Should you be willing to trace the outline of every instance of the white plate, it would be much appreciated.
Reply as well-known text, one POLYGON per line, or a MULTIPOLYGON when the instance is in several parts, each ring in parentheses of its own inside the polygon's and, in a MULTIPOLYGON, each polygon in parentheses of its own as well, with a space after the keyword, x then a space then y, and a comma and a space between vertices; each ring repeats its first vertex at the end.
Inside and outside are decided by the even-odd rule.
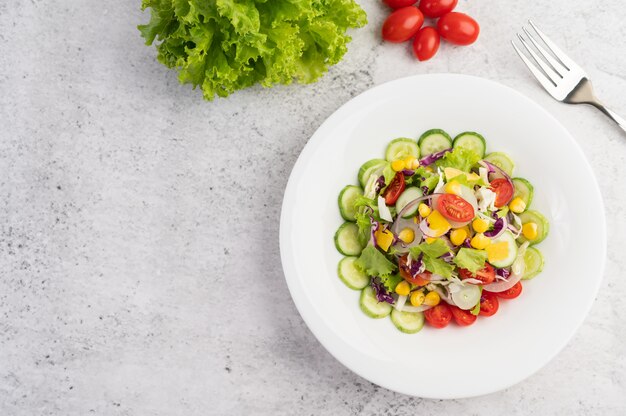
POLYGON ((446 399, 476 396, 501 390, 521 381, 541 368, 565 346, 588 313, 600 284, 604 270, 606 231, 601 196, 592 171, 581 150, 567 131, 547 112, 524 96, 509 88, 488 80, 460 75, 441 74, 414 76, 378 86, 354 98, 329 117, 309 141, 294 166, 285 194, 281 216, 280 233, 281 258, 287 283, 297 308, 310 329, 327 350, 351 370, 374 383, 395 391, 415 396, 446 399), (515 175, 527 178, 536 187, 532 207, 544 213, 550 222, 550 235, 539 246, 546 260, 544 271, 532 281, 524 282, 522 295, 515 300, 501 301, 499 313, 489 318, 479 318, 473 326, 462 328, 452 324, 441 330, 425 326, 421 332, 411 335, 400 333, 388 318, 375 320, 363 315, 358 304, 359 292, 348 289, 337 277, 337 264, 342 257, 335 248, 332 237, 342 222, 337 205, 338 192, 347 184, 356 184, 358 167, 371 158, 383 158, 386 144, 395 137, 417 137, 426 129, 441 128, 454 135, 466 130, 480 132, 487 140, 488 151, 503 151, 511 155, 517 165, 515 175))

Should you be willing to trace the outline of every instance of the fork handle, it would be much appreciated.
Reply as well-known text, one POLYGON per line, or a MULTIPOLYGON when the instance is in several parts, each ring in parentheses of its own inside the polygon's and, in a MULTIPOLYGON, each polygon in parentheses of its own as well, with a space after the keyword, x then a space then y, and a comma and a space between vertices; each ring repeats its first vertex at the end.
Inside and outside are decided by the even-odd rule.
POLYGON ((601 111, 615 122, 626 132, 626 120, 621 117, 613 111, 597 101, 589 102, 592 105, 601 111))

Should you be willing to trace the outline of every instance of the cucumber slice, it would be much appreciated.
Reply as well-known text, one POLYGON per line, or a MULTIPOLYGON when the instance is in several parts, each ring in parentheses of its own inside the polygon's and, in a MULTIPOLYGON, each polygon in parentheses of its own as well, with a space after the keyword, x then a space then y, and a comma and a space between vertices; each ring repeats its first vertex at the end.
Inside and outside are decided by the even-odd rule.
POLYGON ((419 148, 415 140, 407 138, 397 138, 399 139, 392 140, 387 147, 385 155, 387 161, 390 162, 400 159, 404 159, 408 157, 413 157, 417 159, 420 157, 420 153, 419 148))
POLYGON ((418 140, 418 144, 421 154, 421 158, 429 155, 452 147, 452 140, 450 136, 444 131, 440 129, 431 129, 422 134, 418 140))
POLYGON ((378 319, 383 318, 387 316, 391 313, 392 307, 389 303, 383 302, 379 302, 376 297, 374 291, 371 286, 367 286, 361 291, 360 302, 360 306, 363 312, 368 316, 372 318, 378 319))
POLYGON ((489 263, 498 268, 508 267, 508 266, 512 265, 516 258, 518 253, 518 247, 514 236, 510 231, 506 231, 498 237, 491 240, 491 244, 486 248, 488 255, 490 252, 490 247, 492 250, 496 247, 495 244, 503 243, 507 243, 507 253, 505 257, 501 259, 496 260, 488 259, 489 263))
POLYGON ((543 270, 544 264, 544 260, 543 256, 539 250, 533 247, 528 247, 524 255, 525 271, 522 280, 529 280, 533 278, 537 275, 543 270))
POLYGON ((360 290, 364 288, 370 284, 370 278, 355 266, 356 257, 351 256, 349 257, 345 257, 338 263, 338 274, 343 283, 351 289, 360 290))
MULTIPOLYGON (((538 235, 536 239, 529 241, 530 245, 538 244, 545 239, 548 234, 549 230, 549 222, 542 214, 537 211, 533 210, 528 210, 518 215, 520 218, 523 224, 533 222, 537 224, 538 231, 538 235)), ((528 241, 521 233, 517 240, 521 244, 528 241)))
POLYGON ((341 253, 347 256, 356 256, 360 254, 364 247, 359 240, 358 236, 359 232, 358 226, 354 223, 350 222, 346 222, 341 225, 335 234, 334 239, 337 250, 341 253))
POLYGON ((485 160, 499 167, 510 176, 512 175, 515 165, 513 161, 509 156, 504 153, 500 152, 494 152, 487 155, 484 159, 485 160))
POLYGON ((359 170, 358 177, 359 182, 362 188, 364 188, 368 180, 373 173, 379 172, 382 174, 383 169, 387 166, 388 162, 382 159, 372 159, 361 166, 359 170))
POLYGON ((452 146, 454 148, 461 147, 475 152, 482 158, 484 157, 486 149, 486 142, 483 136, 475 132, 463 132, 455 137, 452 146))
POLYGON ((391 312, 391 320, 398 330, 404 333, 411 334, 417 333, 423 328, 424 322, 424 317, 423 313, 419 312, 407 312, 399 311, 394 308, 391 312))
POLYGON ((513 198, 519 197, 525 202, 527 209, 529 208, 533 198, 534 192, 534 188, 529 181, 523 178, 513 178, 512 180, 515 190, 513 198))
POLYGON ((358 197, 363 195, 363 191, 360 187, 352 185, 348 185, 341 191, 338 198, 338 202, 339 208, 341 215, 345 220, 350 221, 355 221, 355 211, 354 202, 358 197))
MULTIPOLYGON (((396 211, 399 212, 410 202, 414 200, 423 196, 423 191, 418 187, 408 187, 398 198, 396 204, 396 211)), ((416 214, 419 204, 414 204, 414 207, 408 209, 406 213, 403 217, 406 218, 410 218, 416 214)))

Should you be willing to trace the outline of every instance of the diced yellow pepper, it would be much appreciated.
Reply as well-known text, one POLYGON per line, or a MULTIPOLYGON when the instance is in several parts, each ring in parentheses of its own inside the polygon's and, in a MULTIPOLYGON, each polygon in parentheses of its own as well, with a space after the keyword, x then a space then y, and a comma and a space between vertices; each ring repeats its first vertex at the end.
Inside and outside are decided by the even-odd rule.
POLYGON ((424 295, 423 291, 419 290, 411 293, 410 298, 410 304, 417 307, 422 305, 425 299, 425 295, 424 295))
POLYGON ((435 306, 440 303, 441 298, 440 297, 438 293, 434 291, 431 291, 426 295, 423 303, 428 306, 435 306))
POLYGON ((530 222, 522 225, 522 233, 524 237, 530 241, 531 241, 537 238, 538 234, 538 229, 537 224, 533 222, 530 222))
POLYGON ((427 220, 429 227, 434 233, 433 237, 440 237, 446 233, 450 230, 451 226, 447 219, 442 216, 437 210, 433 210, 427 218, 427 220))
POLYGON ((393 233, 388 230, 384 230, 380 229, 375 232, 375 236, 376 242, 379 247, 385 251, 388 251, 389 248, 392 243, 394 238, 393 233))
POLYGON ((526 208, 526 203, 519 197, 515 197, 509 204, 509 210, 515 213, 519 213, 523 212, 526 208))
POLYGON ((402 160, 396 160, 391 163, 391 165, 392 169, 397 172, 405 169, 405 162, 402 160))
POLYGON ((462 244, 468 236, 468 234, 465 228, 460 228, 452 231, 450 235, 450 241, 456 246, 458 246, 462 244))
POLYGON ((408 296, 410 292, 410 287, 409 283, 403 280, 396 285, 395 291, 398 295, 403 296, 408 296))
POLYGON ((415 237, 415 232, 410 228, 405 228, 398 234, 398 238, 404 242, 405 243, 411 243, 414 241, 415 237))
POLYGON ((420 203, 418 207, 418 211, 421 217, 426 217, 432 212, 431 208, 427 205, 423 203, 420 203))
POLYGON ((456 181, 450 181, 452 182, 448 182, 445 186, 444 189, 446 193, 451 194, 459 195, 461 191, 461 185, 456 181))
POLYGON ((405 167, 408 169, 417 169, 418 165, 419 167, 419 162, 415 157, 411 156, 408 157, 404 159, 405 167))
POLYGON ((500 261, 506 258, 509 254, 509 247, 507 242, 500 242, 488 245, 485 249, 487 253, 489 262, 500 261))
POLYGON ((472 223, 472 226, 475 232, 479 233, 483 233, 488 230, 489 226, 488 222, 480 218, 476 218, 472 223))
POLYGON ((461 171, 461 170, 449 167, 445 167, 447 168, 444 168, 444 174, 446 178, 446 180, 450 181, 453 178, 460 175, 465 175, 468 181, 480 180, 480 176, 475 173, 469 173, 461 171))
POLYGON ((489 238, 483 235, 485 234, 482 233, 477 233, 471 240, 470 242, 471 246, 477 249, 481 250, 486 248, 490 243, 491 242, 489 238))

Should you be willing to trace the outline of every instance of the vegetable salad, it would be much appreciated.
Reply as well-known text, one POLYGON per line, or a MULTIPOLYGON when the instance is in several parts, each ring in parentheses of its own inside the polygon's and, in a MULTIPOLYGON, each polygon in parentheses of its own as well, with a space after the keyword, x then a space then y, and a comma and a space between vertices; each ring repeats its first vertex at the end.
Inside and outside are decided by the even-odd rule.
POLYGON ((360 308, 373 319, 389 316, 399 330, 408 333, 419 332, 425 320, 434 328, 443 328, 453 320, 460 326, 472 325, 479 316, 490 316, 496 313, 501 299, 511 299, 521 295, 521 281, 531 279, 541 272, 545 260, 536 245, 547 238, 549 223, 542 214, 532 208, 533 186, 523 178, 513 177, 514 161, 502 152, 486 153, 486 140, 476 132, 464 132, 452 139, 445 131, 436 129, 425 132, 418 140, 399 138, 389 142, 384 159, 373 159, 361 165, 358 175, 359 185, 347 185, 339 195, 340 214, 346 221, 335 233, 335 246, 345 256, 338 265, 339 278, 350 288, 361 291, 360 308))

